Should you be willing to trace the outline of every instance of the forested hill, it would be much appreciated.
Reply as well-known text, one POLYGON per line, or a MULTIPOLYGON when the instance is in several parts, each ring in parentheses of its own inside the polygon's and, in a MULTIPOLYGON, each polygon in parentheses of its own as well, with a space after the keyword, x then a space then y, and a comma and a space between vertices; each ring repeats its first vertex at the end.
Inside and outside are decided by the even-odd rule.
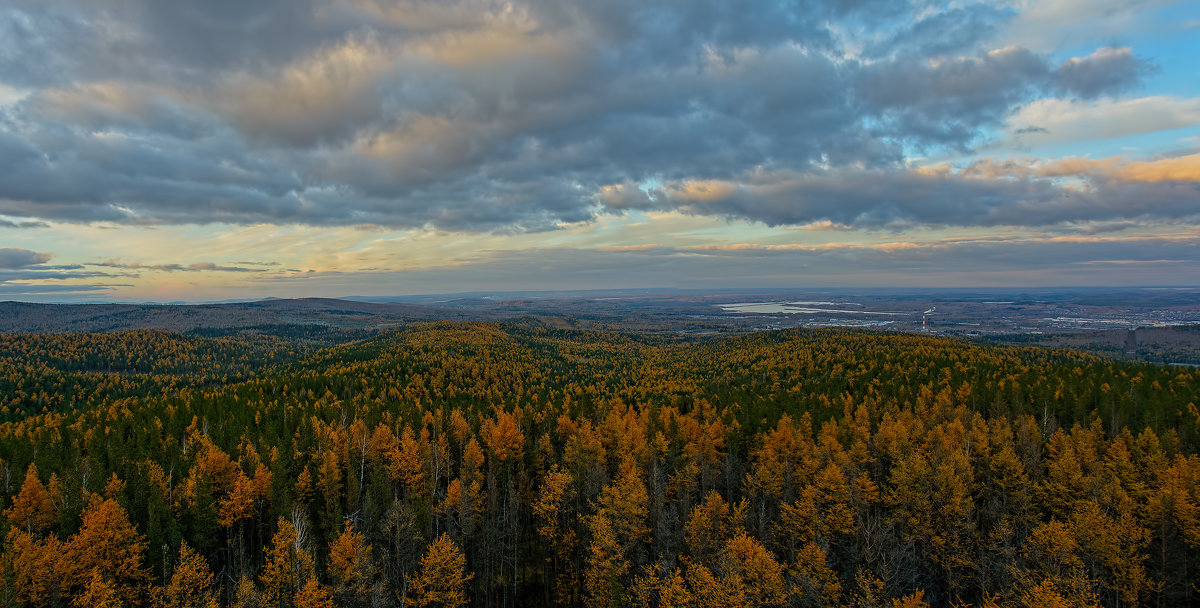
POLYGON ((1068 351, 983 347, 918 335, 794 330, 702 339, 630 333, 567 331, 526 325, 441 322, 421 325, 319 350, 280 338, 201 338, 163 332, 0 336, 0 470, 6 537, 0 565, 2 604, 37 606, 650 606, 1193 605, 1200 599, 1195 583, 1200 557, 1200 370, 1120 363, 1068 351))
POLYGON ((263 333, 301 338, 316 338, 328 341, 345 341, 345 336, 411 321, 426 321, 434 319, 459 318, 453 311, 398 303, 372 303, 323 298, 273 299, 259 301, 181 305, 177 304, 41 304, 0 300, 0 333, 108 332, 153 329, 216 336, 244 333, 263 333))

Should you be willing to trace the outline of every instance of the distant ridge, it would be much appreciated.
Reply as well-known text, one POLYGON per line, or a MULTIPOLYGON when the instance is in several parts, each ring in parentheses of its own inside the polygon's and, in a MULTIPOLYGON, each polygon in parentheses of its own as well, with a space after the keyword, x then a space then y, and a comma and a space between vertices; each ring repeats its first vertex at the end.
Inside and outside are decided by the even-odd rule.
POLYGON ((0 303, 0 333, 106 332, 145 329, 157 329, 180 332, 200 330, 231 330, 280 325, 312 325, 345 329, 371 329, 405 322, 452 318, 456 315, 425 306, 395 303, 374 303, 325 298, 283 299, 272 298, 243 302, 192 304, 42 304, 7 301, 0 303))

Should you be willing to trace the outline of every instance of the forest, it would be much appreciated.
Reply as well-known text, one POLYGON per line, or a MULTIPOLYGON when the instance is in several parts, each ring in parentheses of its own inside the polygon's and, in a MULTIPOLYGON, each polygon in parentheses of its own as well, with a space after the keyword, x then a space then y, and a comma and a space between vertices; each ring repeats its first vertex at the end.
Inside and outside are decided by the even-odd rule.
POLYGON ((1200 369, 1121 362, 1069 350, 979 345, 916 334, 804 329, 702 337, 638 332, 565 330, 516 320, 503 323, 426 322, 326 348, 281 337, 208 337, 151 331, 86 334, 0 335, 0 606, 271 608, 520 606, 651 607, 1190 606, 1200 604, 1200 369))

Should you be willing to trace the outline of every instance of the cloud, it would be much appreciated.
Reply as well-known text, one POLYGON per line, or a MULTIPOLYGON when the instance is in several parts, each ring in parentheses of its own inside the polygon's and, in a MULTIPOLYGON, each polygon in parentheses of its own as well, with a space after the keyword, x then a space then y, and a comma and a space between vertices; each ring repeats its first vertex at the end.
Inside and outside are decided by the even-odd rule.
MULTIPOLYGON (((955 8, 891 0, 771 2, 748 9, 717 0, 674 3, 463 0, 457 2, 356 0, 171 3, 13 0, 0 16, 0 84, 25 92, 0 115, 0 214, 25 220, 136 225, 231 223, 414 228, 522 233, 593 220, 602 209, 678 207, 701 213, 700 186, 736 188, 706 207, 716 213, 777 223, 834 221, 856 226, 924 219, 913 196, 979 197, 976 208, 1003 207, 986 197, 1049 200, 1065 192, 1040 182, 993 184, 916 176, 905 167, 912 150, 956 152, 985 142, 1002 127, 1028 130, 1021 137, 1058 137, 1065 124, 1038 103, 1098 104, 1136 87, 1147 63, 1127 48, 1107 47, 1065 62, 1021 45, 989 46, 988 37, 1022 16, 981 4, 955 8), (606 196, 646 197, 634 187, 603 194, 608 185, 671 183, 660 202, 606 200, 606 196), (754 173, 783 176, 809 201, 802 210, 787 202, 787 184, 735 186, 754 173), (880 179, 876 192, 835 184, 840 177, 880 179), (868 203, 866 195, 905 201, 868 203)), ((962 199, 930 217, 989 217, 962 199)))
POLYGON ((927 13, 911 22, 903 22, 896 32, 880 41, 867 47, 866 54, 875 57, 886 57, 900 55, 912 55, 924 57, 949 56, 974 51, 981 44, 990 39, 1000 26, 1014 17, 1016 11, 982 3, 927 13))
POLYGON ((1188 98, 1161 95, 1126 99, 1107 99, 1085 100, 1050 98, 1036 100, 1022 106, 1006 120, 1012 134, 1008 141, 997 142, 997 147, 1015 144, 1033 146, 1124 137, 1193 126, 1200 122, 1200 98, 1188 98))
POLYGON ((72 283, 76 281, 110 277, 107 273, 82 270, 82 265, 45 265, 52 259, 53 254, 17 248, 0 248, 0 294, 9 295, 31 295, 57 293, 73 293, 91 291, 107 287, 91 284, 72 283), (54 283, 47 284, 46 280, 54 283))
POLYGON ((96 284, 74 285, 54 284, 50 285, 36 284, 7 284, 0 281, 0 295, 13 296, 52 295, 65 295, 104 292, 121 287, 129 287, 129 284, 96 284))
POLYGON ((1200 155, 1149 161, 1129 161, 1125 159, 1070 159, 1048 164, 986 159, 958 170, 945 166, 900 171, 845 169, 821 173, 763 172, 749 173, 736 180, 678 180, 645 190, 628 183, 605 186, 596 195, 597 203, 614 210, 675 210, 690 214, 720 216, 764 222, 769 225, 809 225, 817 223, 864 228, 910 228, 914 226, 1009 226, 1044 227, 1073 222, 1111 222, 1131 219, 1194 220, 1200 217, 1200 155))
POLYGON ((31 228, 45 228, 49 226, 47 223, 39 221, 26 221, 16 222, 0 219, 0 228, 16 228, 20 229, 31 228))
MULTIPOLYGON (((89 266, 113 268, 125 270, 144 270, 164 272, 238 272, 249 273, 266 272, 266 269, 256 268, 249 268, 238 266, 224 266, 209 262, 199 262, 187 265, 177 264, 164 264, 152 265, 136 263, 123 263, 112 260, 101 262, 88 263, 89 266)), ((245 264, 255 264, 249 262, 245 264)))
POLYGON ((507 291, 528 283, 530 268, 536 268, 544 283, 562 289, 593 289, 600 285, 655 288, 714 288, 872 285, 878 287, 955 287, 1121 285, 1194 285, 1200 278, 1200 267, 1179 260, 1195 260, 1200 240, 1194 233, 1189 236, 1163 237, 1050 236, 1019 234, 972 238, 894 241, 875 243, 782 244, 773 246, 750 243, 685 247, 658 245, 585 249, 566 247, 491 252, 469 262, 404 272, 343 273, 314 273, 303 278, 274 277, 280 290, 303 283, 303 294, 318 290, 335 293, 394 294, 398 288, 411 293, 446 293, 470 285, 473 291, 507 291), (1123 260, 1125 264, 1089 264, 1093 260, 1123 260))
POLYGON ((1120 158, 1091 159, 1087 158, 1068 158, 1042 164, 1035 169, 1041 175, 1056 177, 1074 175, 1085 175, 1113 181, 1154 183, 1159 182, 1176 182, 1200 184, 1200 153, 1188 155, 1148 160, 1131 160, 1120 158))
POLYGON ((921 57, 904 57, 868 66, 859 76, 863 102, 876 108, 895 134, 918 141, 964 145, 979 135, 979 127, 999 122, 1012 106, 1024 99, 1038 83, 1047 77, 1048 70, 1044 59, 1023 48, 1009 47, 988 52, 980 56, 941 58, 933 60, 921 57))
POLYGON ((127 284, 97 284, 90 281, 119 277, 138 276, 127 272, 114 273, 102 270, 84 270, 84 266, 122 271, 199 272, 265 273, 268 269, 220 265, 210 262, 199 262, 186 265, 178 264, 150 265, 135 263, 122 263, 112 260, 81 265, 44 265, 53 255, 22 249, 0 248, 0 293, 16 295, 26 294, 79 293, 131 286, 127 284))
POLYGON ((876 110, 893 135, 928 145, 935 143, 963 147, 985 134, 981 128, 1001 124, 1016 109, 1032 97, 1046 91, 1063 92, 1085 100, 1134 88, 1146 67, 1145 62, 1135 57, 1129 48, 1105 47, 1084 58, 1072 58, 1053 69, 1045 57, 1022 47, 1004 47, 973 56, 901 56, 868 65, 858 75, 863 104, 876 110))
POLYGON ((13 269, 24 268, 43 264, 52 258, 52 254, 35 252, 30 250, 15 248, 0 248, 0 268, 7 269, 13 269))
POLYGON ((309 56, 282 67, 279 73, 265 79, 246 74, 237 74, 210 99, 201 100, 202 104, 213 108, 229 117, 239 130, 251 138, 264 138, 284 145, 305 147, 323 143, 338 143, 355 134, 357 130, 380 119, 387 100, 379 91, 401 83, 388 81, 399 76, 393 53, 371 37, 353 38, 335 46, 319 49, 309 56))
POLYGON ((105 277, 109 277, 110 275, 98 272, 87 272, 33 269, 19 269, 11 271, 0 271, 0 283, 23 281, 43 281, 47 280, 64 281, 105 277))
POLYGON ((996 38, 1008 44, 1017 44, 1039 51, 1052 51, 1065 47, 1072 47, 1098 40, 1112 39, 1155 30, 1162 27, 1153 13, 1154 9, 1177 3, 1181 0, 1016 0, 1010 4, 1018 14, 997 29, 996 38))
POLYGON ((1058 88, 1084 99, 1090 99, 1101 95, 1124 91, 1136 85, 1141 75, 1149 69, 1146 62, 1135 57, 1130 48, 1105 47, 1084 58, 1070 58, 1054 71, 1054 82, 1058 88))

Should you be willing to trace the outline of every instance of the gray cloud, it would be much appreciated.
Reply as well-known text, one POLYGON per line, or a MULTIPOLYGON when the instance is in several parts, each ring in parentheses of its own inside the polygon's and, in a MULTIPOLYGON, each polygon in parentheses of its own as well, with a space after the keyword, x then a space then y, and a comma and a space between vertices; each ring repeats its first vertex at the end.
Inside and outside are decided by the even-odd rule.
POLYGON ((1129 48, 1105 47, 1084 58, 1073 58, 1061 64, 1054 72, 1054 83, 1059 89, 1086 99, 1094 98, 1101 95, 1119 92, 1132 88, 1150 68, 1147 62, 1136 57, 1129 48))
POLYGON ((906 56, 868 66, 857 75, 864 105, 876 111, 890 134, 924 145, 941 144, 964 146, 979 135, 981 127, 999 123, 1014 105, 1027 98, 1049 72, 1045 60, 1032 52, 1022 48, 1007 48, 976 56, 956 57, 930 63, 925 57, 906 56))
POLYGON ((105 292, 117 287, 131 287, 127 284, 98 284, 76 285, 54 284, 8 284, 0 283, 0 295, 13 296, 48 295, 54 295, 59 296, 63 295, 105 292))
POLYGON ((52 258, 52 254, 48 253, 41 253, 25 249, 13 248, 0 248, 0 268, 9 269, 15 269, 28 267, 43 264, 52 258))
POLYGON ((772 225, 798 225, 826 221, 839 225, 869 228, 907 228, 915 226, 1050 226, 1079 222, 1118 224, 1131 218, 1194 221, 1200 219, 1200 184, 1188 180, 1131 181, 1103 172, 1077 174, 1084 182, 1067 184, 1056 179, 1071 174, 1012 165, 969 167, 962 171, 872 170, 846 169, 819 173, 807 172, 754 173, 732 181, 675 182, 644 190, 631 183, 607 190, 598 197, 598 203, 612 209, 676 210, 691 214, 755 220, 772 225))
POLYGON ((39 221, 29 221, 13 222, 8 220, 0 219, 0 228, 45 228, 49 226, 47 223, 39 221))
POLYGON ((59 282, 110 276, 105 273, 99 272, 83 271, 80 265, 45 265, 54 254, 18 248, 0 248, 0 294, 10 294, 14 295, 39 293, 87 291, 95 288, 90 286, 64 285, 60 283, 47 285, 42 282, 47 281, 59 282))
POLYGON ((87 266, 103 267, 127 270, 145 270, 167 272, 207 272, 211 271, 222 272, 265 272, 265 269, 258 269, 235 266, 224 266, 209 262, 199 262, 187 265, 179 264, 171 264, 151 265, 136 263, 122 263, 112 260, 102 262, 88 263, 87 266))
POLYGON ((876 111, 892 136, 907 139, 919 145, 940 144, 963 147, 980 137, 982 127, 1001 124, 1014 108, 1035 94, 1064 93, 1086 99, 1124 91, 1134 87, 1149 68, 1146 62, 1134 56, 1129 48, 1103 47, 1085 58, 1072 58, 1053 69, 1043 56, 1019 47, 1010 47, 972 56, 938 57, 931 61, 929 55, 904 55, 872 64, 858 74, 863 103, 876 111))
POLYGON ((36 0, 14 0, 0 11, 0 30, 7 34, 5 43, 0 43, 0 66, 6 79, 23 85, 117 79, 162 78, 200 78, 207 81, 213 70, 239 66, 276 64, 314 44, 339 36, 348 24, 321 25, 322 15, 316 3, 305 0, 265 0, 253 2, 222 0, 194 4, 164 3, 152 0, 43 2, 36 0))
MULTIPOLYGON (((954 223, 990 225, 1010 217, 1093 220, 1092 206, 1065 204, 1066 190, 1040 180, 998 184, 920 180, 905 172, 905 149, 961 150, 977 143, 1022 104, 1051 94, 1091 98, 1135 87, 1146 65, 1128 49, 1107 48, 1057 66, 1049 57, 1022 48, 984 49, 978 43, 1013 14, 982 5, 947 10, 938 3, 891 1, 766 3, 751 9, 730 2, 559 2, 318 0, 202 3, 15 0, 0 11, 0 82, 31 91, 23 100, 0 110, 0 215, 38 220, 140 224, 198 223, 423 226, 462 230, 536 231, 593 218, 598 210, 640 205, 597 202, 597 192, 613 184, 655 184, 699 179, 736 181, 754 173, 795 175, 798 190, 738 195, 707 210, 665 197, 639 207, 674 207, 787 224, 813 216, 869 225, 950 217, 954 223), (830 181, 841 175, 879 178, 876 190, 830 181)), ((1171 205, 1139 205, 1124 215, 1115 202, 1091 200, 1115 220, 1156 212, 1174 218, 1171 205)))
POLYGON ((976 51, 981 42, 988 39, 998 28, 1014 16, 1016 12, 998 8, 990 3, 963 6, 930 13, 913 22, 904 22, 894 34, 881 42, 867 46, 866 54, 873 57, 885 57, 899 55, 909 55, 925 57, 945 56, 976 51))
POLYGON ((41 281, 48 280, 61 281, 107 277, 111 275, 98 272, 88 272, 48 270, 31 270, 0 271, 0 283, 4 283, 16 281, 41 281))

